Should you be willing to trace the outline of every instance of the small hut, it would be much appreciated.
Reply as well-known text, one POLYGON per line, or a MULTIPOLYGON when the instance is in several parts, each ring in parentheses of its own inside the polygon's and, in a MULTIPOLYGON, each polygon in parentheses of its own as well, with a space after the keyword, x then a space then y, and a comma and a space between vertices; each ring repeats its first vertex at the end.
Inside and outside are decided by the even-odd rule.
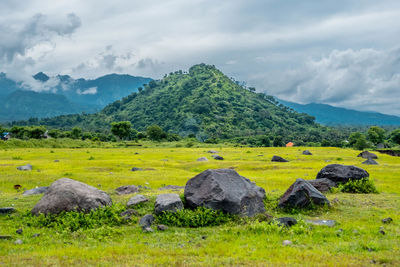
POLYGON ((286 147, 293 147, 294 145, 294 143, 292 142, 290 142, 286 144, 286 147))

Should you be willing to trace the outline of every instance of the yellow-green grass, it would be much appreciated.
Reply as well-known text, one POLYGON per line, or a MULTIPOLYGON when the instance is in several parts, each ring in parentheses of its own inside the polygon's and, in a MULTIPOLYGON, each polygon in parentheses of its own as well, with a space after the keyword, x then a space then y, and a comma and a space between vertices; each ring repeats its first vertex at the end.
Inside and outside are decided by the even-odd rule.
MULTIPOLYGON (((312 156, 301 155, 304 148, 238 148, 230 147, 198 148, 132 147, 128 148, 82 148, 78 149, 38 148, 0 150, 0 207, 13 206, 19 211, 10 217, 0 215, 0 235, 12 235, 14 240, 0 240, 0 265, 66 266, 70 265, 89 266, 144 266, 149 265, 182 266, 210 266, 229 265, 264 266, 268 265, 281 266, 296 265, 319 266, 363 266, 379 264, 400 266, 400 158, 377 153, 379 157, 377 166, 360 164, 364 159, 356 157, 359 152, 354 150, 331 148, 307 148, 312 152, 312 156), (209 168, 234 168, 241 175, 247 177, 266 190, 268 199, 275 200, 298 178, 313 179, 321 168, 331 163, 350 164, 364 168, 369 172, 380 194, 358 194, 328 193, 327 197, 333 204, 329 210, 291 215, 300 221, 300 226, 291 230, 272 230, 267 223, 251 222, 243 225, 233 224, 193 229, 170 227, 166 232, 143 233, 136 223, 118 227, 95 229, 62 234, 51 229, 39 229, 27 226, 17 219, 18 213, 31 209, 41 196, 23 196, 12 187, 18 183, 27 189, 39 186, 47 186, 61 177, 69 177, 102 189, 110 194, 114 203, 125 203, 133 195, 119 196, 114 193, 116 187, 130 184, 148 186, 152 189, 141 191, 152 200, 138 212, 142 215, 151 209, 156 195, 162 193, 158 188, 165 185, 184 185, 188 179, 209 168), (304 219, 335 219, 338 225, 331 227, 306 225, 304 219), (274 163, 270 161, 273 155, 279 155, 291 161, 287 163, 274 163), (220 161, 212 159, 209 149, 215 149, 226 160, 220 161), (29 163, 33 165, 32 172, 18 171, 15 167, 29 163), (394 218, 392 224, 382 224, 381 220, 386 217, 394 218), (196 158, 208 156, 209 162, 197 162, 196 158), (282 241, 288 239, 294 243, 290 246, 283 246, 282 241), (138 167, 146 170, 132 173, 131 167, 138 167), (22 235, 14 233, 21 226, 24 231, 22 235), (16 239, 22 239, 23 245, 13 244, 16 239), (384 227, 385 235, 379 233, 380 226, 384 227), (41 233, 40 237, 32 238, 34 233, 41 233)), ((289 216, 284 213, 267 205, 267 212, 275 216, 289 216)))

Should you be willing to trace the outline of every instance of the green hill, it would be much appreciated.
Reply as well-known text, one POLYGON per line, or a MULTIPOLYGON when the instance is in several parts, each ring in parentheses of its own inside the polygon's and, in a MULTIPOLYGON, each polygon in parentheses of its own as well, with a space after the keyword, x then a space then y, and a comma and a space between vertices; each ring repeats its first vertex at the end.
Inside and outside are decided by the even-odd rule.
POLYGON ((304 114, 300 114, 278 104, 273 97, 248 90, 229 78, 213 66, 202 64, 191 67, 187 72, 178 71, 165 76, 162 80, 152 81, 141 90, 107 106, 100 112, 88 115, 71 115, 39 120, 40 124, 67 129, 76 126, 93 131, 107 131, 111 122, 118 121, 131 121, 134 129, 142 131, 154 123, 160 126, 166 131, 178 134, 182 136, 193 134, 200 140, 205 140, 211 138, 231 138, 243 136, 267 135, 274 136, 279 135, 285 140, 319 141, 321 138, 320 133, 327 130, 313 121, 314 117, 304 114))

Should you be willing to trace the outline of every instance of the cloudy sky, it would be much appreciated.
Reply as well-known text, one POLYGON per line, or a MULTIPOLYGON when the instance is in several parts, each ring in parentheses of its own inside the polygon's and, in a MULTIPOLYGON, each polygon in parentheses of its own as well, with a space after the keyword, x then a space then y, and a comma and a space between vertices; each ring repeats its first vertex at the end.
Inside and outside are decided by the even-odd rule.
POLYGON ((31 75, 41 70, 49 75, 68 74, 74 77, 94 78, 109 73, 127 73, 133 75, 160 78, 166 73, 180 69, 184 70, 195 64, 202 62, 215 65, 228 75, 255 87, 260 91, 291 101, 302 103, 317 102, 361 110, 371 110, 400 116, 400 1, 396 0, 324 0, 189 0, 106 1, 102 0, 40 0, 20 1, 0 0, 0 72, 6 72, 9 77, 28 84, 32 82, 31 75))

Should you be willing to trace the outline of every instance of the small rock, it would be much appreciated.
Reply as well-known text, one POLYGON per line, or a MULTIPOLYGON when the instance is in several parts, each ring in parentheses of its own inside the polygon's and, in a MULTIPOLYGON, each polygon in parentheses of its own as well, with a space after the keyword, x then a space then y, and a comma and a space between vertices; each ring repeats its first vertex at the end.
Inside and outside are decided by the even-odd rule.
POLYGON ((388 224, 392 222, 394 220, 390 217, 389 217, 382 219, 382 222, 386 224, 388 224))
POLYGON ((369 165, 379 165, 378 162, 377 162, 373 159, 372 158, 368 158, 366 161, 362 162, 362 164, 369 165))
POLYGON ((147 233, 154 232, 154 230, 150 227, 145 227, 144 229, 143 227, 143 232, 147 233))
POLYGON ((141 225, 143 229, 151 226, 155 219, 153 215, 152 214, 148 214, 144 216, 140 219, 139 224, 140 225, 141 225))
POLYGON ((13 243, 18 245, 23 244, 23 241, 20 239, 18 239, 13 243))
POLYGON ((148 200, 147 198, 142 195, 139 194, 129 199, 129 201, 127 203, 127 207, 132 207, 137 205, 141 203, 147 202, 148 200))
POLYGON ((40 236, 40 234, 38 233, 34 234, 33 233, 32 237, 36 238, 40 236))
POLYGON ((143 169, 142 168, 134 167, 130 170, 133 171, 142 171, 143 169))
POLYGON ((155 208, 154 210, 156 214, 159 214, 165 211, 168 212, 175 212, 179 210, 183 209, 183 204, 178 194, 162 194, 157 196, 155 203, 155 208))
POLYGON ((307 223, 310 223, 314 225, 320 225, 332 227, 336 225, 336 221, 332 220, 306 220, 307 223))
POLYGON ((217 151, 213 150, 209 150, 208 153, 217 153, 217 151))
POLYGON ((9 214, 14 212, 15 210, 15 208, 11 207, 3 207, 5 208, 0 208, 0 214, 9 214))
POLYGON ((160 224, 162 225, 158 225, 157 228, 159 231, 163 231, 168 230, 168 226, 164 225, 160 224))
POLYGON ((196 160, 199 162, 206 162, 209 160, 205 157, 201 157, 196 160))
POLYGON ((201 237, 203 240, 207 239, 207 236, 203 236, 201 237))
POLYGON ((127 220, 131 219, 131 217, 132 215, 137 216, 138 214, 139 213, 135 210, 133 209, 129 209, 125 211, 121 213, 120 212, 120 217, 122 217, 127 220))
POLYGON ((17 229, 16 232, 18 234, 22 234, 23 233, 23 229, 19 228, 21 229, 17 229))
POLYGON ((212 157, 216 160, 224 160, 224 158, 222 156, 216 155, 212 157))
POLYGON ((138 155, 140 153, 136 152, 135 151, 134 155, 138 155))
POLYGON ((274 155, 271 160, 273 162, 289 162, 289 161, 279 156, 274 155))
POLYGON ((290 227, 296 224, 297 224, 297 220, 295 218, 289 217, 283 217, 275 219, 276 222, 278 222, 278 226, 286 227, 290 227))
POLYGON ((54 160, 54 162, 59 162, 59 160, 54 160))
POLYGON ((360 157, 368 159, 370 158, 373 159, 378 159, 377 155, 368 151, 364 151, 360 153, 357 157, 360 157))
POLYGON ((386 234, 384 230, 379 230, 379 233, 383 235, 385 235, 386 234))
POLYGON ((304 155, 312 155, 312 154, 309 150, 305 150, 301 153, 304 155))
POLYGON ((27 196, 28 195, 42 194, 46 192, 47 191, 49 187, 37 187, 26 191, 24 191, 23 195, 27 196))
POLYGON ((12 236, 6 235, 0 235, 0 240, 7 240, 12 239, 12 236))
POLYGON ((31 171, 32 169, 32 165, 28 164, 25 165, 17 167, 18 170, 23 171, 31 171))
POLYGON ((336 196, 332 201, 333 204, 337 204, 341 202, 339 200, 336 196))
POLYGON ((282 243, 283 246, 288 246, 293 244, 292 241, 288 240, 284 240, 282 243))
POLYGON ((121 186, 116 189, 115 190, 118 195, 131 194, 139 192, 139 188, 137 186, 133 185, 128 185, 124 186, 121 186))
POLYGON ((168 185, 163 187, 162 187, 157 190, 180 190, 185 188, 184 186, 168 185))

